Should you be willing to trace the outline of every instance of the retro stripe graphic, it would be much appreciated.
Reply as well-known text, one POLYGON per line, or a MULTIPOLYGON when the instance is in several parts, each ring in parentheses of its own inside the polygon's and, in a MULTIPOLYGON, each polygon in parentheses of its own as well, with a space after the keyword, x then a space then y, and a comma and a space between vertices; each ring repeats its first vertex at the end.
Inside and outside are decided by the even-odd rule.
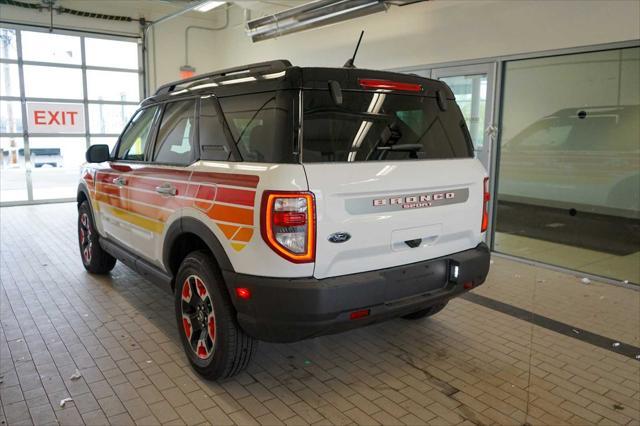
POLYGON ((211 218, 235 251, 240 251, 249 244, 254 234, 254 213, 256 190, 259 180, 259 176, 211 172, 195 172, 147 167, 135 170, 118 170, 114 164, 113 169, 96 171, 95 181, 89 172, 82 175, 96 201, 96 208, 103 209, 116 218, 153 233, 162 233, 169 218, 176 210, 183 208, 196 208, 211 218), (169 182, 177 191, 175 196, 169 197, 158 194, 155 188, 169 182), (126 180, 126 185, 120 186, 113 182, 117 177, 126 180))

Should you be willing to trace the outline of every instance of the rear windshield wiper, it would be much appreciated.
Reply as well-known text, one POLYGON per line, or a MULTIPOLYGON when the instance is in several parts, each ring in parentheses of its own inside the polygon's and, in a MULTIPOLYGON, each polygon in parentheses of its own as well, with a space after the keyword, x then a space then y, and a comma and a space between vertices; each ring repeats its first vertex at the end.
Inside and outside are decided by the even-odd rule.
POLYGON ((338 115, 348 117, 360 118, 364 120, 374 121, 375 120, 382 120, 386 121, 394 118, 390 115, 384 114, 377 114, 366 112, 361 112, 346 110, 347 109, 330 108, 322 107, 324 108, 309 109, 304 112, 305 116, 318 115, 338 115))
POLYGON ((419 151, 423 148, 423 144, 400 144, 396 145, 391 145, 377 146, 375 149, 383 151, 405 151, 403 152, 419 151))

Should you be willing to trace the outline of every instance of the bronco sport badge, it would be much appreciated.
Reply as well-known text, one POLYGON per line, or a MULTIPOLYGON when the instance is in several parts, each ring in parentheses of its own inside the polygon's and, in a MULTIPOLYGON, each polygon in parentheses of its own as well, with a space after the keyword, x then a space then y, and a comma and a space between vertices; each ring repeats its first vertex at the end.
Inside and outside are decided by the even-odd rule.
POLYGON ((461 203, 467 202, 469 195, 468 187, 446 191, 431 192, 393 195, 385 197, 367 198, 359 198, 346 200, 346 208, 349 213, 354 214, 361 214, 377 212, 386 212, 407 209, 424 208, 461 203))

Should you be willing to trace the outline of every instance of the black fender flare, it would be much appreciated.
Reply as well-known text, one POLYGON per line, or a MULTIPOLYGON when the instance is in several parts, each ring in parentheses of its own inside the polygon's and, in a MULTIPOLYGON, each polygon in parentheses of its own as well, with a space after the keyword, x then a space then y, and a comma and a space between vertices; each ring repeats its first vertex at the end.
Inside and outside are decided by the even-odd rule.
POLYGON ((92 216, 93 214, 93 207, 91 198, 89 190, 84 183, 81 182, 78 186, 77 193, 76 201, 78 202, 78 208, 79 206, 80 196, 81 192, 85 197, 89 204, 89 205, 91 212, 92 216))
POLYGON ((213 255, 222 271, 226 271, 235 272, 233 267, 221 243, 212 231, 203 223, 200 220, 189 217, 184 217, 171 224, 165 235, 163 246, 162 258, 165 269, 173 274, 170 267, 171 263, 170 261, 171 249, 177 238, 186 233, 194 234, 203 240, 213 255))

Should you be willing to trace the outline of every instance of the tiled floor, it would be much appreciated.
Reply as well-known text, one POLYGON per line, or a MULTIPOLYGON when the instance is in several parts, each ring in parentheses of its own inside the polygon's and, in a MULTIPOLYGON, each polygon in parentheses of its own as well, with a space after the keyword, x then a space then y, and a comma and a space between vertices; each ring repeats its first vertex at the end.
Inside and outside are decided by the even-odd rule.
MULTIPOLYGON (((224 383, 205 382, 196 376, 186 363, 177 336, 170 297, 120 264, 109 277, 93 277, 84 272, 77 253, 74 204, 0 208, 0 321, 0 421, 4 424, 187 424, 435 424, 518 425, 529 424, 640 424, 640 359, 615 353, 615 349, 579 340, 460 298, 432 319, 417 321, 396 320, 343 334, 291 344, 262 344, 248 371, 224 383), (77 368, 82 376, 76 380, 70 379, 77 368), (72 397, 62 408, 59 402, 72 397)), ((640 343, 640 291, 598 283, 584 284, 576 277, 496 257, 488 282, 474 292, 558 321, 637 347, 640 343)))

